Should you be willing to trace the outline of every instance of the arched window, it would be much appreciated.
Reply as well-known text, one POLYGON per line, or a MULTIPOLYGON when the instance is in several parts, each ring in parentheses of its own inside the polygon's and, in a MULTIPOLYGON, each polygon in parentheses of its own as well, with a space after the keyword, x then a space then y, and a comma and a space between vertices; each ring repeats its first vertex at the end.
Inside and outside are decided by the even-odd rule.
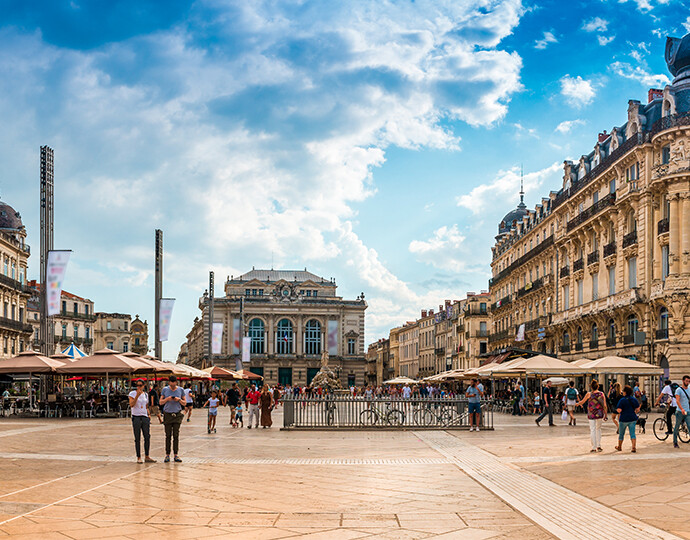
POLYGON ((667 308, 663 307, 660 309, 659 324, 659 329, 662 330, 668 330, 669 316, 667 308))
POLYGON ((568 332, 564 332, 563 335, 563 345, 566 347, 568 347, 570 343, 569 336, 568 332))
POLYGON ((311 319, 306 323, 304 335, 304 349, 306 355, 321 355, 321 324, 316 320, 311 319))
POLYGON ((278 322, 275 335, 276 347, 276 354, 293 354, 293 327, 291 321, 287 319, 283 319, 278 322))
POLYGON ((248 335, 251 339, 250 354, 264 354, 265 350, 265 344, 264 323, 261 319, 255 318, 249 322, 248 329, 248 335))
POLYGON ((577 344, 580 345, 583 343, 583 334, 582 327, 578 327, 577 332, 577 344))
POLYGON ((591 333, 590 340, 592 344, 594 344, 598 342, 598 329, 597 324, 593 324, 591 328, 591 333))
POLYGON ((627 321, 627 335, 630 336, 634 336, 638 329, 638 321, 637 316, 633 314, 628 316, 627 321))

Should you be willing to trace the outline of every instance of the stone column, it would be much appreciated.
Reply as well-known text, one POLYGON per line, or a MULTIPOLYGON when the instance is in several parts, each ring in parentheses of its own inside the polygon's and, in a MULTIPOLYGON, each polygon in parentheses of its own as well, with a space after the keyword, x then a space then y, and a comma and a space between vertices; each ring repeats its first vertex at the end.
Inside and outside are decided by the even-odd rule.
POLYGON ((661 218, 662 212, 663 197, 659 194, 659 206, 657 209, 652 203, 652 211, 651 209, 652 216, 650 225, 651 231, 651 236, 653 244, 653 258, 651 275, 653 280, 657 280, 661 279, 661 246, 658 240, 658 225, 657 225, 661 218))
POLYGON ((678 194, 671 195, 670 206, 670 215, 669 220, 670 224, 669 239, 670 265, 670 275, 676 275, 680 273, 680 234, 681 228, 680 217, 680 203, 678 194))
POLYGON ((275 354, 275 323, 274 316, 270 315, 267 318, 266 341, 266 354, 275 354))
POLYGON ((294 354, 299 355, 304 354, 304 337, 303 333, 304 329, 304 322, 302 316, 296 316, 296 327, 293 327, 294 354))
POLYGON ((683 274, 690 274, 690 194, 684 193, 682 196, 682 211, 678 221, 679 222, 680 234, 682 234, 682 250, 680 250, 679 254, 681 258, 681 270, 683 274))

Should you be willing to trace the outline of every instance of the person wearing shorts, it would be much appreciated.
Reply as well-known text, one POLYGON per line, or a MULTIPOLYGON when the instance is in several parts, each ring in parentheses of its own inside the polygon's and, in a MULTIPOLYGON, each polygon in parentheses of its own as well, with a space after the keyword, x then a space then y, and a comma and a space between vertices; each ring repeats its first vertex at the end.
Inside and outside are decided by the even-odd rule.
POLYGON ((480 399, 483 395, 483 389, 478 389, 477 379, 472 379, 471 383, 466 392, 466 396, 468 399, 468 408, 470 424, 470 431, 480 431, 479 426, 481 415, 481 408, 480 399))
POLYGON ((211 393, 211 397, 208 399, 204 405, 204 407, 209 406, 208 417, 208 433, 216 433, 216 424, 218 409, 220 403, 220 399, 218 397, 218 391, 214 389, 211 393))
POLYGON ((185 413, 187 422, 190 421, 193 408, 193 401, 195 396, 192 391, 190 382, 188 383, 184 389, 185 403, 185 413))

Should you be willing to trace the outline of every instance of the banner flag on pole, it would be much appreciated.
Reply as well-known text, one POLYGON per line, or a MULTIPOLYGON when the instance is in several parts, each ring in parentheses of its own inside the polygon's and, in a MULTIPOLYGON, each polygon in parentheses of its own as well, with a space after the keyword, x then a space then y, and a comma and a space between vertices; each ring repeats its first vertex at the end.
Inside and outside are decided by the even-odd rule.
POLYGON ((328 351, 329 355, 338 355, 338 330, 339 326, 337 320, 328 320, 328 351))
POLYGON ((242 338, 242 363, 249 363, 250 361, 251 338, 246 336, 242 338))
POLYGON ((216 355, 221 354, 222 341, 223 331, 224 326, 222 322, 214 322, 212 332, 212 354, 216 355))
POLYGON ((67 250, 50 250, 48 254, 46 273, 46 289, 47 315, 50 316, 59 314, 61 310, 61 293, 67 265, 70 257, 71 251, 67 250))
POLYGON ((240 319, 236 318, 237 319, 233 319, 233 326, 232 333, 233 331, 232 340, 232 354, 239 354, 241 345, 240 319))
POLYGON ((175 299, 169 298, 160 298, 159 318, 160 320, 159 337, 160 341, 167 341, 168 339, 171 320, 172 313, 175 301, 175 299))

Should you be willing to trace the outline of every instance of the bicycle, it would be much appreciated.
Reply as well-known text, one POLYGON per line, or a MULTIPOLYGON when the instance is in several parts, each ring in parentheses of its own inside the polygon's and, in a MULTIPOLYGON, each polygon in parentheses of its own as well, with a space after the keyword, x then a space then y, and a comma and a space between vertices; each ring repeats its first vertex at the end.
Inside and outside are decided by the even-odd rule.
POLYGON ((413 413, 413 421, 416 425, 423 426, 429 426, 434 424, 434 420, 438 424, 445 426, 451 422, 453 414, 449 408, 441 404, 439 412, 433 410, 430 403, 425 403, 416 408, 413 413))
POLYGON ((398 409, 393 409, 390 403, 386 403, 387 411, 384 410, 372 402, 367 409, 360 412, 360 423, 364 425, 377 425, 380 420, 384 420, 385 424, 399 426, 404 424, 405 420, 405 416, 404 412, 398 409))
MULTIPOLYGON (((672 434, 668 433, 666 418, 664 417, 660 417, 654 421, 653 427, 653 431, 656 438, 661 441, 664 441, 672 434)), ((678 437, 682 443, 690 443, 690 433, 685 423, 682 423, 679 429, 678 437)))

